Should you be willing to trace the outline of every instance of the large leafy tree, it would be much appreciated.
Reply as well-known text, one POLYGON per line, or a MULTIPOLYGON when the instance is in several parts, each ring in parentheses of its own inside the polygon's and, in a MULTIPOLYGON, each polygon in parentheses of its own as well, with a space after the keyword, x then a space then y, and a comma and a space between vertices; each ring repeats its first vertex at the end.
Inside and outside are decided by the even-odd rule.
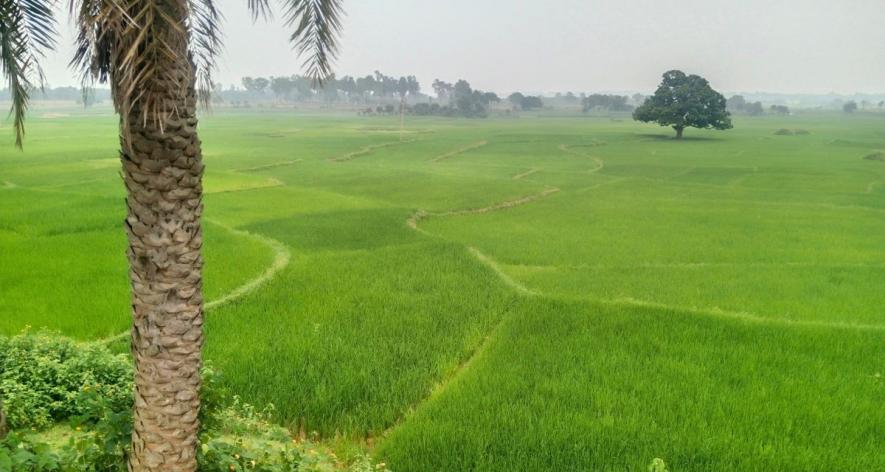
MULTIPOLYGON (((216 55, 221 49, 220 14, 212 0, 71 0, 70 9, 79 30, 76 53, 72 63, 82 70, 85 83, 109 83, 120 122, 120 151, 128 211, 124 226, 128 237, 133 326, 130 338, 135 365, 134 423, 129 467, 130 471, 193 471, 196 467, 203 315, 201 231, 203 167, 196 109, 199 100, 208 98, 216 55)), ((0 69, 10 86, 17 145, 21 146, 29 94, 42 80, 39 65, 40 54, 55 45, 55 10, 58 0, 0 0, 0 69)), ((307 74, 318 81, 330 75, 330 64, 336 54, 343 0, 279 0, 285 24, 292 28, 291 42, 306 58, 307 74)), ((272 17, 271 0, 246 0, 256 19, 272 17)))
POLYGON ((644 122, 656 122, 662 126, 672 126, 676 132, 676 138, 681 140, 685 127, 723 130, 732 128, 730 114, 726 108, 726 100, 723 95, 711 88, 707 80, 697 75, 687 75, 681 71, 674 70, 663 73, 663 79, 653 96, 647 98, 644 103, 633 112, 633 119, 644 122))

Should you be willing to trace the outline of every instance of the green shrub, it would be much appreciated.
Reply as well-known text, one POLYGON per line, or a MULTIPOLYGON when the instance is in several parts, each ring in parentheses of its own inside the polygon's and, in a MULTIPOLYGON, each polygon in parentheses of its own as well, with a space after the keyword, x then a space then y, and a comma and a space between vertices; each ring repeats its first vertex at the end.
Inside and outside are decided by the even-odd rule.
POLYGON ((864 157, 865 160, 881 161, 885 161, 885 152, 879 151, 878 151, 864 157))
POLYGON ((89 403, 95 395, 102 397, 115 409, 127 408, 132 402, 132 365, 125 356, 111 354, 99 345, 81 344, 48 332, 33 333, 27 331, 11 338, 0 337, 0 393, 4 400, 4 408, 9 426, 14 429, 31 428, 41 429, 54 423, 76 417, 80 417, 81 422, 90 420, 84 417, 88 412, 93 411, 89 403))
MULTIPOLYGON (((4 406, 13 429, 31 429, 31 435, 12 433, 0 443, 0 471, 55 472, 114 472, 126 469, 132 429, 132 367, 126 356, 112 354, 102 347, 78 343, 46 332, 32 333, 26 332, 11 338, 0 337, 0 390, 4 398, 4 406), (52 446, 40 441, 36 429, 49 426, 60 421, 69 421, 72 428, 65 444, 52 446)), ((202 371, 203 380, 201 417, 202 427, 198 457, 200 470, 211 472, 256 471, 260 472, 337 471, 345 468, 343 463, 328 449, 309 441, 292 439, 288 431, 274 423, 274 405, 258 408, 243 401, 223 388, 220 375, 208 365, 202 371)), ((368 457, 360 456, 349 467, 352 472, 384 471, 384 464, 373 465, 368 457)))

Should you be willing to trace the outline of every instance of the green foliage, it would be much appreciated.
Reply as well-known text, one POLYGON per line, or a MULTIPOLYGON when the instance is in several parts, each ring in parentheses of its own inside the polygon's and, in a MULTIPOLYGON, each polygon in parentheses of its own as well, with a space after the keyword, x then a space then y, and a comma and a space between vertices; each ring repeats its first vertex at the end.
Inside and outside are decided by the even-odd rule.
POLYGON ((597 109, 602 109, 612 111, 629 111, 633 109, 627 102, 629 98, 626 96, 599 94, 592 94, 582 98, 582 108, 585 113, 597 109))
MULTIPOLYGON (((290 433, 275 422, 273 404, 260 409, 242 401, 239 396, 230 396, 221 384, 219 374, 209 366, 203 369, 203 383, 201 416, 202 426, 198 456, 200 470, 212 472, 249 471, 276 472, 341 470, 345 465, 329 450, 311 441, 291 439, 290 433)), ((126 373, 99 387, 89 382, 78 396, 53 402, 64 411, 72 412, 67 442, 54 446, 40 440, 40 434, 22 435, 14 432, 0 442, 0 471, 25 472, 113 472, 125 469, 132 431, 131 396, 121 398, 113 393, 121 389, 131 390, 131 368, 124 362, 126 373)), ((8 340, 1 338, 0 350, 7 357, 45 360, 60 358, 63 351, 65 359, 80 366, 93 365, 92 372, 103 372, 107 367, 119 361, 121 357, 87 344, 80 344, 58 336, 26 333, 8 340)), ((21 412, 21 399, 43 398, 43 390, 52 390, 50 378, 65 369, 43 370, 38 371, 49 375, 44 383, 22 383, 10 399, 17 416, 21 412)), ((8 378, 23 378, 28 376, 15 374, 28 368, 20 363, 6 362, 4 372, 8 378)), ((383 466, 376 466, 360 455, 349 470, 384 470, 383 466)), ((35 418, 15 416, 19 425, 38 422, 35 418)))
POLYGON ((9 472, 28 471, 39 472, 59 470, 61 462, 59 455, 47 444, 31 442, 16 433, 10 433, 6 438, 0 441, 0 471, 9 472))
POLYGON ((512 103, 517 110, 526 110, 539 109, 543 107, 543 100, 538 96, 528 96, 519 92, 515 92, 508 96, 508 101, 512 103))
POLYGON ((664 460, 659 458, 654 458, 647 468, 648 472, 669 472, 666 464, 664 460))
POLYGON ((645 102, 633 112, 634 119, 643 122, 655 122, 662 126, 672 126, 677 132, 677 137, 681 137, 685 127, 723 130, 732 128, 730 114, 726 108, 726 100, 722 95, 711 88, 707 80, 697 75, 687 75, 677 69, 665 73, 661 84, 652 97, 647 98, 645 102))
POLYGON ((78 417, 83 421, 95 421, 93 402, 99 397, 113 407, 126 407, 131 404, 132 378, 131 365, 126 357, 110 355, 105 348, 94 345, 81 345, 53 333, 27 331, 11 338, 0 337, 0 395, 4 400, 4 407, 10 427, 14 429, 29 428, 44 428, 56 422, 78 417))

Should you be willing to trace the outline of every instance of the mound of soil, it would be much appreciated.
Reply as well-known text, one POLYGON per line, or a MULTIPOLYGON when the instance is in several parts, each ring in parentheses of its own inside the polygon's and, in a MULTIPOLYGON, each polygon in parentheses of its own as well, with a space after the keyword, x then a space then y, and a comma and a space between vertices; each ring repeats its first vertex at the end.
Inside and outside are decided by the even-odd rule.
POLYGON ((775 135, 807 135, 811 133, 807 130, 801 129, 788 129, 782 128, 774 132, 775 135))
POLYGON ((868 155, 864 157, 865 160, 885 162, 885 152, 879 151, 876 152, 868 155))

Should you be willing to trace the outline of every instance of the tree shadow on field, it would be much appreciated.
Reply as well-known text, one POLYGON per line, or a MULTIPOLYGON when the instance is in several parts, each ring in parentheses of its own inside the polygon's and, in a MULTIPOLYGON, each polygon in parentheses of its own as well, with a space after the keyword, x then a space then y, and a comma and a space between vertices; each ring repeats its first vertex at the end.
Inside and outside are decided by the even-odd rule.
POLYGON ((701 142, 722 141, 722 138, 703 136, 693 136, 689 134, 684 135, 682 139, 675 139, 675 132, 671 134, 636 133, 634 136, 643 140, 668 141, 677 142, 683 142, 694 141, 701 142))

